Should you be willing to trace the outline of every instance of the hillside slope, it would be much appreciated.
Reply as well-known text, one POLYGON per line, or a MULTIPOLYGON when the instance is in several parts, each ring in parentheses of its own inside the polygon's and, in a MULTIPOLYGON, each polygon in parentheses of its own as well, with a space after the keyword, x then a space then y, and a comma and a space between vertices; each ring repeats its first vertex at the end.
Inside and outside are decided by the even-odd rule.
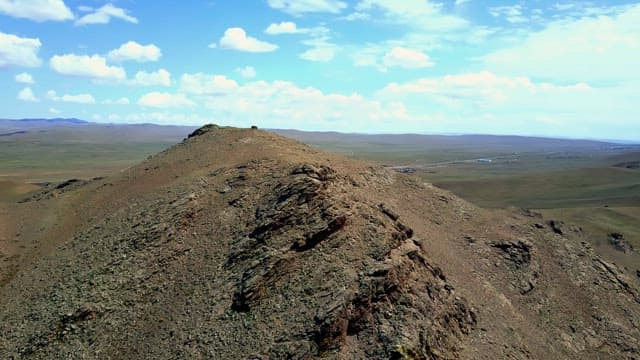
POLYGON ((264 131, 207 126, 195 132, 192 137, 130 169, 107 178, 48 187, 9 209, 1 209, 0 253, 0 358, 210 358, 291 359, 328 358, 421 359, 640 358, 640 298, 637 279, 597 257, 576 231, 555 232, 532 213, 487 212, 419 180, 363 162, 344 159, 264 131))

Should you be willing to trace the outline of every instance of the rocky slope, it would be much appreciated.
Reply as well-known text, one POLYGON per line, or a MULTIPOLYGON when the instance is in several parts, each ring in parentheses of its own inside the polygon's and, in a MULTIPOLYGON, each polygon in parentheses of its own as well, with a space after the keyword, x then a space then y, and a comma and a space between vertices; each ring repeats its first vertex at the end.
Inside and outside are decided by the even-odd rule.
POLYGON ((298 359, 327 358, 415 359, 640 358, 640 298, 637 277, 597 257, 577 233, 558 233, 531 212, 486 212, 415 178, 321 152, 262 130, 205 127, 197 131, 189 139, 133 168, 107 178, 49 188, 15 205, 14 212, 0 212, 0 223, 14 224, 3 236, 0 299, 0 358, 147 358, 298 359), (28 214, 47 222, 28 221, 28 214), (9 221, 11 216, 21 216, 21 221, 9 221))

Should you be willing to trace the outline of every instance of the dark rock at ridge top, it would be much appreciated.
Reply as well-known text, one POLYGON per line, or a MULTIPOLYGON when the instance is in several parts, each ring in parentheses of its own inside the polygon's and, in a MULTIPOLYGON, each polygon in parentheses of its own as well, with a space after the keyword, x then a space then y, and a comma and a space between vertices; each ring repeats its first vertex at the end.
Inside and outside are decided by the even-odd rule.
POLYGON ((207 124, 197 129, 190 134, 189 134, 187 138, 191 138, 195 137, 200 136, 207 133, 212 130, 218 129, 222 128, 221 127, 215 124, 207 124))
POLYGON ((625 253, 629 253, 633 251, 634 250, 630 243, 627 241, 622 233, 615 232, 610 234, 609 235, 609 241, 612 246, 617 250, 625 253))
POLYGON ((640 169, 640 161, 628 161, 630 162, 625 162, 619 163, 614 165, 614 167, 630 169, 640 169))

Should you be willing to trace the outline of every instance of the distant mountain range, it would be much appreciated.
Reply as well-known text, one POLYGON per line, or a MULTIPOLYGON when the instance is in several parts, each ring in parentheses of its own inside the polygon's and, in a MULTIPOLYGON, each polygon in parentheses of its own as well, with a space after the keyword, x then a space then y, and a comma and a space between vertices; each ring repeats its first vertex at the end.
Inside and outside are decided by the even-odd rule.
POLYGON ((0 119, 0 125, 9 124, 17 125, 32 124, 45 124, 54 125, 58 124, 62 125, 69 124, 78 125, 89 124, 90 122, 83 120, 75 118, 53 118, 49 119, 33 118, 26 118, 24 119, 0 119))
MULTIPOLYGON (((408 143, 421 143, 428 142, 435 145, 449 144, 456 146, 462 144, 471 145, 494 144, 500 144, 504 146, 517 146, 530 145, 538 147, 545 146, 555 147, 564 144, 572 146, 593 146, 604 145, 608 146, 624 144, 638 144, 638 141, 632 141, 601 139, 573 139, 532 136, 476 134, 370 134, 362 133, 344 133, 329 131, 306 131, 290 129, 267 129, 273 132, 305 142, 314 144, 328 141, 365 142, 371 142, 387 144, 408 143)), ((169 131, 187 134, 197 128, 197 126, 173 125, 161 125, 149 123, 133 124, 97 123, 75 118, 27 118, 23 119, 0 119, 0 133, 6 133, 10 131, 18 131, 39 128, 86 126, 94 126, 98 128, 107 128, 112 129, 116 128, 129 129, 133 128, 137 130, 146 128, 164 132, 169 131)))

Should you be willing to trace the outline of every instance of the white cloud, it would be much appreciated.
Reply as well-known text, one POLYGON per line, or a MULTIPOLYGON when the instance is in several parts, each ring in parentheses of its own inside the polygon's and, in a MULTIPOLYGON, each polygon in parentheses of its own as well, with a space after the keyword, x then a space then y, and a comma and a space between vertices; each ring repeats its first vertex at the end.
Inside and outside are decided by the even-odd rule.
POLYGON ((524 16, 523 11, 523 7, 519 4, 512 5, 493 7, 489 9, 490 14, 495 17, 501 18, 505 18, 509 23, 520 23, 527 22, 528 18, 524 16))
POLYGON ((509 134, 521 134, 549 136, 624 138, 628 132, 638 127, 637 104, 640 99, 640 94, 633 85, 599 87, 580 82, 557 84, 532 80, 526 77, 503 76, 484 71, 480 72, 419 79, 402 83, 392 83, 376 94, 375 98, 381 101, 395 101, 403 103, 411 117, 425 119, 426 131, 443 132, 509 134))
POLYGON ((132 85, 145 86, 162 86, 167 87, 171 86, 171 75, 166 69, 161 69, 155 72, 150 72, 140 71, 136 73, 135 78, 131 82, 132 85))
MULTIPOLYGON (((433 66, 434 64, 430 57, 421 50, 399 46, 404 41, 388 41, 377 44, 368 44, 367 46, 357 49, 352 55, 354 66, 361 67, 375 67, 378 71, 387 72, 390 67, 417 68, 421 68, 433 66)), ((412 43, 410 40, 406 43, 412 43)))
POLYGON ((38 38, 24 38, 13 35, 0 32, 0 68, 12 66, 33 67, 37 67, 41 65, 41 61, 38 56, 38 52, 42 44, 38 38))
POLYGON ((380 71, 387 71, 386 67, 379 63, 379 59, 384 53, 384 47, 380 45, 376 44, 371 44, 357 49, 351 56, 352 57, 354 66, 359 67, 376 67, 380 71))
POLYGON ((117 18, 123 20, 127 22, 136 24, 138 23, 138 19, 128 14, 128 11, 124 9, 116 7, 111 4, 106 4, 93 12, 86 15, 78 19, 75 23, 77 25, 102 24, 108 24, 112 18, 117 18))
POLYGON ((396 47, 387 52, 383 59, 384 65, 390 67, 419 68, 429 67, 434 65, 428 55, 418 50, 411 49, 400 47, 396 47))
POLYGON ((95 98, 90 94, 78 94, 74 95, 66 94, 62 96, 58 96, 56 92, 52 90, 47 92, 47 98, 54 101, 59 102, 65 102, 81 104, 95 104, 96 102, 95 98))
POLYGON ((283 22, 279 23, 272 23, 266 28, 264 32, 269 35, 292 34, 296 34, 300 32, 297 26, 294 22, 283 22))
POLYGON ((195 103, 182 94, 176 94, 157 92, 153 92, 143 95, 138 101, 138 105, 146 107, 161 108, 171 108, 190 107, 195 106, 195 103))
POLYGON ((224 36, 219 40, 219 46, 222 48, 248 52, 271 52, 278 49, 277 45, 262 41, 247 35, 243 29, 238 27, 226 29, 224 36))
POLYGON ((326 35, 315 35, 314 38, 303 41, 302 40, 302 44, 312 47, 298 56, 305 60, 317 62, 328 62, 334 59, 336 53, 339 49, 338 45, 329 42, 329 37, 326 35))
POLYGON ((202 73, 197 73, 195 74, 183 74, 181 81, 180 90, 186 93, 199 95, 206 94, 211 94, 226 93, 234 91, 239 87, 237 82, 222 75, 210 75, 202 73))
POLYGON ((254 68, 250 66, 244 66, 246 67, 237 68, 236 70, 242 77, 246 79, 250 79, 255 78, 257 74, 255 68, 254 68))
POLYGON ((17 83, 26 84, 34 84, 35 82, 33 78, 29 73, 23 73, 25 72, 18 74, 15 76, 15 80, 17 83))
POLYGON ((49 109, 49 113, 54 114, 60 114, 60 110, 57 109, 52 107, 50 108, 49 109))
POLYGON ((356 11, 365 14, 369 14, 372 19, 381 19, 388 22, 405 24, 413 27, 438 33, 460 30, 469 27, 468 21, 456 15, 446 14, 442 8, 442 4, 425 0, 407 0, 403 1, 393 0, 361 0, 356 6, 356 11))
POLYGON ((312 36, 317 37, 326 36, 330 31, 327 27, 323 26, 309 27, 298 27, 296 23, 288 21, 284 22, 278 23, 272 23, 263 31, 267 34, 271 35, 294 34, 308 34, 312 36))
POLYGON ((0 12, 13 17, 29 19, 37 22, 50 21, 62 21, 74 19, 74 16, 70 9, 66 6, 63 0, 0 0, 0 12))
POLYGON ((306 51, 299 55, 302 59, 310 61, 319 62, 329 62, 335 57, 336 47, 332 45, 327 45, 325 46, 317 46, 306 51))
POLYGON ((473 101, 495 103, 506 101, 519 94, 537 95, 542 93, 559 92, 586 92, 591 91, 591 87, 584 83, 577 83, 573 85, 561 86, 545 83, 535 83, 525 77, 510 77, 500 76, 487 71, 482 72, 452 75, 434 78, 423 78, 407 82, 402 84, 392 83, 387 86, 379 93, 386 96, 401 96, 413 94, 419 94, 428 95, 445 102, 462 101, 473 101))
POLYGON ((367 13, 363 12, 356 11, 346 16, 340 18, 340 19, 348 21, 358 21, 369 20, 371 17, 371 15, 367 13))
POLYGON ((528 34, 513 47, 496 51, 483 57, 485 66, 496 72, 515 75, 525 74, 533 77, 563 81, 605 81, 624 82, 633 79, 640 79, 640 68, 636 62, 640 57, 640 4, 625 8, 615 15, 584 16, 578 19, 565 19, 553 22, 542 30, 528 34))
POLYGON ((24 101, 31 102, 38 102, 39 100, 34 94, 31 88, 29 87, 25 87, 25 88, 21 90, 18 94, 17 99, 24 101))
POLYGON ((388 124, 407 120, 408 116, 403 105, 397 102, 383 102, 368 99, 357 93, 349 94, 325 93, 313 87, 300 87, 293 83, 284 81, 253 81, 241 85, 223 75, 199 74, 182 74, 179 94, 154 93, 139 101, 140 105, 151 107, 189 107, 202 111, 206 116, 195 114, 157 113, 128 114, 123 121, 196 124, 212 117, 222 123, 239 126, 250 126, 258 119, 262 127, 298 128, 325 130, 338 128, 344 131, 358 131, 373 125, 388 124))
POLYGON ((264 32, 271 35, 292 34, 309 34, 312 38, 301 42, 302 44, 312 47, 299 55, 300 58, 305 60, 317 62, 327 62, 333 59, 338 48, 335 44, 328 42, 330 30, 324 26, 320 26, 311 28, 299 28, 294 22, 283 22, 279 23, 272 23, 264 32))
POLYGON ((132 60, 138 62, 149 62, 158 61, 162 54, 160 49, 155 44, 142 45, 134 41, 130 41, 113 50, 108 53, 108 58, 113 61, 119 62, 132 60))
POLYGON ((268 0, 269 6, 273 8, 295 16, 301 15, 305 13, 331 13, 335 14, 340 13, 343 9, 347 8, 347 2, 336 0, 268 0))
POLYGON ((72 95, 64 94, 60 99, 60 101, 67 102, 69 102, 81 104, 95 104, 95 99, 92 95, 88 94, 84 94, 72 95))
POLYGON ((100 81, 121 81, 126 79, 126 73, 124 69, 120 67, 107 65, 104 57, 97 55, 89 56, 83 55, 67 54, 65 55, 55 55, 50 60, 50 65, 53 70, 60 74, 78 77, 82 77, 100 81))
POLYGON ((108 105, 126 105, 130 104, 130 100, 126 97, 121 97, 121 98, 114 100, 109 99, 104 101, 103 100, 103 104, 108 105))
POLYGON ((356 93, 347 95, 332 93, 325 93, 313 87, 302 88, 291 82, 281 81, 268 82, 258 81, 246 84, 226 93, 219 93, 214 96, 208 96, 203 99, 203 104, 209 111, 214 118, 242 126, 247 126, 256 119, 260 119, 259 126, 278 128, 299 128, 303 125, 305 129, 326 130, 339 128, 344 131, 355 131, 365 129, 389 122, 406 120, 407 115, 402 105, 398 103, 383 103, 367 99, 356 93))

